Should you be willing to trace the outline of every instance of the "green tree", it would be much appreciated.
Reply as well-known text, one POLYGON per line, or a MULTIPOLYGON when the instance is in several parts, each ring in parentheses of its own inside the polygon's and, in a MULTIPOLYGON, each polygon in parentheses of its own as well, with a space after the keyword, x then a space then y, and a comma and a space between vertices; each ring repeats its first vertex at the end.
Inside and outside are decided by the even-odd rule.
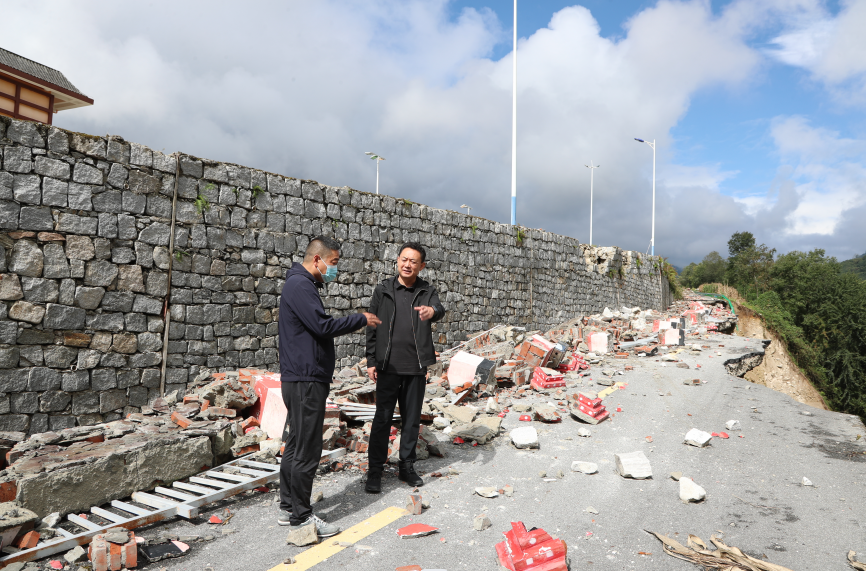
POLYGON ((746 231, 734 233, 728 243, 729 255, 732 259, 737 256, 742 252, 750 248, 754 248, 756 245, 755 239, 752 233, 746 231))
POLYGON ((705 256, 700 265, 703 266, 702 279, 702 283, 720 283, 724 281, 727 267, 727 262, 716 250, 705 256))

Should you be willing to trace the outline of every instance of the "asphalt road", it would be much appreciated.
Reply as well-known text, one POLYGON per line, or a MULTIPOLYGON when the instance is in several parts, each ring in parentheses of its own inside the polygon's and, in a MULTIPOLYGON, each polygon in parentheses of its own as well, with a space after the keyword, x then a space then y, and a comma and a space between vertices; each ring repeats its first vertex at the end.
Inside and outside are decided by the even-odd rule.
MULTIPOLYGON (((717 334, 699 342, 714 348, 696 356, 685 353, 681 358, 693 368, 686 370, 654 358, 632 358, 592 367, 593 379, 604 369, 633 365, 635 369, 615 378, 628 384, 604 400, 608 410, 623 409, 598 426, 583 425, 565 414, 560 424, 531 423, 539 430, 540 450, 516 450, 510 443, 507 431, 524 423, 511 411, 503 421, 503 434, 488 446, 446 445, 448 457, 418 462, 419 470, 427 473, 455 468, 459 475, 428 479, 421 492, 431 507, 419 516, 406 516, 318 565, 316 569, 390 570, 415 563, 426 569, 498 570, 494 547, 513 520, 544 529, 567 542, 572 570, 695 570, 699 567, 664 554, 660 542, 643 530, 657 531, 684 542, 690 533, 708 542, 714 533, 729 545, 793 570, 847 570, 846 554, 850 549, 866 554, 866 476, 866 429, 857 417, 809 408, 784 395, 725 373, 724 360, 763 349, 760 341, 717 334), (623 479, 615 473, 614 453, 644 451, 653 466, 652 480, 623 479), (678 470, 706 489, 708 498, 700 504, 683 504, 679 498, 679 484, 668 476, 678 470), (729 439, 714 438, 710 446, 700 449, 683 444, 683 437, 691 427, 710 432, 727 431, 729 439), (413 539, 400 539, 394 530, 414 522, 437 526, 440 533, 413 539), (514 496, 488 499, 472 494, 475 486, 501 486, 513 485, 514 496), (575 459, 598 463, 599 473, 587 476, 569 469, 575 459), (486 512, 494 525, 485 531, 473 531, 473 517, 486 512), (561 469, 565 478, 545 482, 538 472, 561 469), (725 430, 725 422, 739 419, 742 431, 725 430), (580 426, 593 431, 589 439, 576 436, 580 426), (685 386, 682 381, 697 378, 706 382, 699 386, 685 386), (804 475, 815 484, 810 487, 800 485, 804 475)), ((304 549, 285 544, 286 529, 276 525, 278 510, 274 493, 256 493, 220 504, 195 521, 177 521, 139 532, 147 538, 164 533, 218 535, 214 541, 192 543, 186 556, 149 565, 144 570, 268 570, 304 549), (210 513, 222 513, 228 507, 233 515, 227 526, 215 526, 205 523, 210 513)), ((340 472, 318 478, 316 486, 326 497, 316 508, 318 515, 347 528, 391 506, 404 506, 411 489, 391 475, 385 478, 382 495, 364 494, 362 475, 340 472)), ((536 394, 519 402, 545 402, 551 397, 536 394)), ((583 388, 603 389, 586 379, 583 388)))

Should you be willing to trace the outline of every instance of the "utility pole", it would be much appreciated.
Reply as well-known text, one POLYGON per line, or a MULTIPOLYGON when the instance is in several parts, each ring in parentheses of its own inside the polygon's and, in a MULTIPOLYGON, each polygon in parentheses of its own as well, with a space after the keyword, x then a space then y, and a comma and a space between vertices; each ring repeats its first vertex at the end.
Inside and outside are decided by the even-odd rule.
POLYGON ((635 138, 636 141, 648 144, 653 149, 653 172, 652 195, 652 219, 651 242, 651 255, 654 256, 654 240, 655 218, 655 212, 656 194, 655 190, 656 176, 656 140, 654 139, 650 142, 643 139, 635 138))
POLYGON ((517 132, 516 128, 517 110, 517 101, 516 90, 517 82, 516 78, 517 72, 517 0, 514 0, 514 15, 513 38, 513 66, 512 105, 512 173, 511 196, 511 224, 516 225, 516 177, 517 143, 516 138, 517 132))
POLYGON ((385 158, 375 154, 371 152, 365 152, 366 155, 370 156, 371 159, 376 161, 376 194, 379 195, 379 162, 385 160, 385 158))
POLYGON ((584 165, 590 169, 591 175, 591 190, 590 213, 590 225, 589 244, 592 245, 593 243, 592 237, 593 221, 593 179, 594 169, 600 168, 600 165, 593 166, 591 161, 590 165, 584 165))

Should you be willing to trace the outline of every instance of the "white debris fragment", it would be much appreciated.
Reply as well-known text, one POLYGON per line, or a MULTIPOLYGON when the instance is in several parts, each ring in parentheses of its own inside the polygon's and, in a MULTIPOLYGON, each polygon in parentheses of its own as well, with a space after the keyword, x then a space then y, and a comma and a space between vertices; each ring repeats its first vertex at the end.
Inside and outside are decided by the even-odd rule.
POLYGON ((686 503, 691 502, 698 502, 704 500, 706 497, 706 491, 700 486, 693 482, 692 478, 683 477, 679 479, 680 487, 679 495, 681 500, 686 503))
POLYGON ((643 452, 638 451, 630 453, 615 454, 615 459, 617 472, 623 477, 638 479, 643 479, 652 478, 652 469, 649 461, 643 452))
POLYGON ((536 429, 531 426, 514 428, 510 433, 511 440, 515 447, 520 448, 539 448, 538 435, 536 429))
POLYGON ((598 465, 594 463, 581 461, 574 461, 571 466, 571 470, 577 472, 581 472, 585 474, 594 474, 598 472, 598 465))
POLYGON ((738 420, 729 420, 725 425, 727 429, 731 431, 736 430, 741 430, 740 423, 738 420))
POLYGON ((811 486, 815 485, 812 483, 812 481, 805 477, 803 477, 802 481, 802 485, 805 486, 811 486))
POLYGON ((443 429, 449 427, 451 423, 449 420, 443 417, 435 417, 433 421, 434 427, 438 429, 443 429))
POLYGON ((499 494, 495 487, 476 487, 474 492, 480 496, 487 498, 493 498, 498 496, 499 494))
POLYGON ((591 432, 588 428, 580 427, 577 432, 578 436, 585 437, 591 437, 591 432))
POLYGON ((710 441, 713 435, 695 428, 693 428, 686 434, 684 442, 687 444, 698 447, 705 447, 710 441))

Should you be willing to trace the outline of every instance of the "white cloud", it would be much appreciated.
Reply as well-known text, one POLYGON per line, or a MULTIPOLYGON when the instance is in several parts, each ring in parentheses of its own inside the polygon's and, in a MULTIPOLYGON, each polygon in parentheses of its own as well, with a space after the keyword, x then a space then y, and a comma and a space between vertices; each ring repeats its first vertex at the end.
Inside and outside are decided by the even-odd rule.
MULTIPOLYGON (((362 153, 371 150, 388 158, 381 166, 381 192, 452 210, 467 201, 479 215, 506 222, 510 203, 511 55, 494 62, 489 55, 508 35, 491 11, 464 10, 457 19, 448 19, 448 0, 334 0, 243 3, 184 2, 119 3, 106 0, 48 4, 5 0, 3 47, 60 69, 97 103, 95 107, 58 114, 58 125, 92 133, 113 133, 157 148, 245 164, 330 184, 373 190, 376 168, 362 153), (32 34, 32 21, 40 21, 40 34, 32 34)), ((644 250, 650 235, 652 151, 632 137, 658 139, 657 251, 676 260, 722 249, 731 232, 759 224, 748 212, 772 212, 773 230, 812 229, 807 213, 789 218, 802 194, 806 203, 834 178, 809 171, 826 163, 805 160, 784 141, 795 123, 778 122, 780 152, 796 168, 799 193, 788 189, 759 203, 720 195, 717 187, 737 175, 716 165, 680 165, 673 162, 670 131, 685 114, 695 93, 708 87, 735 88, 753 81, 764 56, 746 43, 757 16, 776 17, 782 12, 817 13, 817 0, 739 1, 715 15, 708 1, 661 1, 629 19, 624 38, 604 39, 589 10, 575 5, 553 14, 549 26, 521 39, 518 52, 519 144, 518 171, 518 221, 587 240, 589 176, 583 165, 591 159, 603 166, 595 172, 595 242, 644 250)), ((836 136, 801 128, 797 135, 840 144, 836 136)), ((843 61, 831 69, 855 69, 843 61)))

